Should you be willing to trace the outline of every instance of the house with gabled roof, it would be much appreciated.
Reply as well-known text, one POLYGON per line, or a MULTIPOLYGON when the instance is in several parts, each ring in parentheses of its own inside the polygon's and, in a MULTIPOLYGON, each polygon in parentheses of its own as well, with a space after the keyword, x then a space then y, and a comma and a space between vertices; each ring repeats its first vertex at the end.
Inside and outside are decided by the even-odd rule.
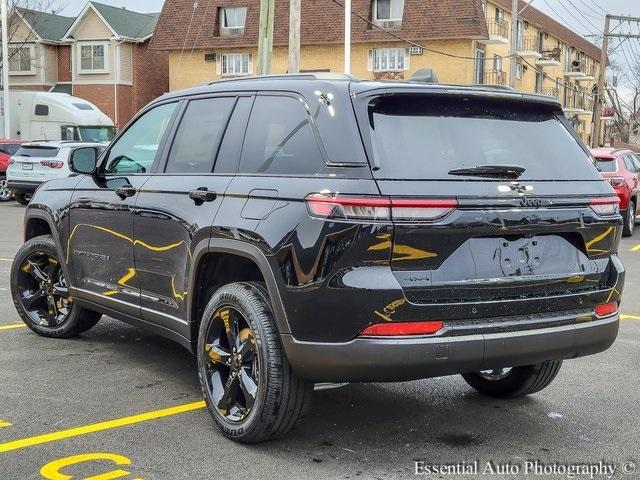
POLYGON ((159 13, 142 13, 90 1, 77 17, 66 17, 49 13, 23 9, 17 9, 12 19, 13 29, 10 62, 10 88, 17 89, 64 92, 86 99, 95 104, 113 120, 117 127, 125 125, 138 110, 155 98, 168 90, 168 53, 148 49, 158 19, 159 13))

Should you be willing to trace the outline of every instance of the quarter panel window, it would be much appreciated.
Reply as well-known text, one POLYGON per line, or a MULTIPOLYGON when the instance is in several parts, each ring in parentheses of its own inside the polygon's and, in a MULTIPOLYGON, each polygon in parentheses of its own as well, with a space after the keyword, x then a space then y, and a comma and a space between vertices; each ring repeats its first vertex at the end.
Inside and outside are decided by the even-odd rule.
POLYGON ((260 96, 256 98, 247 129, 240 166, 240 173, 294 174, 314 174, 320 172, 325 165, 305 107, 299 100, 290 97, 260 96))
POLYGON ((212 98, 190 101, 177 132, 169 157, 165 172, 170 173, 212 173, 216 151, 225 128, 231 111, 236 100, 234 96, 223 98, 212 98))
POLYGON ((171 119, 177 107, 176 102, 156 107, 147 112, 130 127, 124 133, 111 148, 105 169, 106 173, 121 174, 144 173, 149 171, 155 160, 158 150, 171 119))

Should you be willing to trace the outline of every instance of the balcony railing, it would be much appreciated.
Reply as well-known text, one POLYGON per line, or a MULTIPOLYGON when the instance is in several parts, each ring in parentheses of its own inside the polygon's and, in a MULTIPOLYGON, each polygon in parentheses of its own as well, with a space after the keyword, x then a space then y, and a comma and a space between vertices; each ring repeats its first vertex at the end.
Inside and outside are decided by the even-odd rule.
POLYGON ((517 44, 517 51, 519 52, 523 51, 532 52, 540 52, 539 43, 539 38, 536 36, 519 36, 517 44))
POLYGON ((542 88, 540 94, 552 97, 559 98, 560 92, 558 88, 554 87, 550 88, 542 88))
POLYGON ((499 70, 488 70, 484 72, 483 83, 489 85, 506 85, 506 81, 507 77, 506 72, 499 70))
POLYGON ((490 36, 496 36, 505 38, 509 38, 509 23, 503 19, 487 18, 487 24, 488 32, 490 36))
POLYGON ((578 106, 576 107, 588 112, 592 112, 594 107, 594 100, 592 97, 584 96, 578 96, 576 104, 578 106))

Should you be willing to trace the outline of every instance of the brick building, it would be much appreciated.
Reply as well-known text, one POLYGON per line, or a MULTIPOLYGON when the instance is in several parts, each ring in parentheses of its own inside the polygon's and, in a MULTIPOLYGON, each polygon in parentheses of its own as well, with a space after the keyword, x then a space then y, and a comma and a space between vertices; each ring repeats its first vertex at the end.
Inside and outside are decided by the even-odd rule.
POLYGON ((113 120, 117 127, 123 127, 136 112, 150 101, 168 90, 168 56, 166 52, 148 49, 159 14, 145 14, 90 1, 78 16, 74 18, 27 10, 19 10, 11 21, 17 22, 16 32, 12 37, 12 47, 17 54, 12 55, 10 73, 10 88, 63 92, 83 98, 95 104, 113 120))
MULTIPOLYGON (((353 0, 351 72, 361 78, 384 78, 407 79, 419 68, 433 68, 442 83, 467 84, 506 84, 511 60, 507 52, 510 33, 509 18, 510 0, 357 0, 353 0)), ((169 85, 172 90, 222 78, 256 73, 260 0, 215 0, 195 3, 191 0, 166 0, 150 48, 169 52, 169 85)), ((523 49, 518 52, 518 77, 515 87, 525 91, 546 93, 557 96, 563 103, 567 114, 584 140, 588 141, 591 130, 592 97, 590 83, 598 70, 599 48, 530 5, 523 12, 519 33, 523 49), (547 59, 556 57, 556 48, 565 53, 559 57, 558 65, 550 65, 547 59), (530 41, 531 37, 542 38, 542 42, 530 41)), ((302 2, 301 51, 301 70, 342 72, 343 67, 344 8, 333 0, 306 0, 302 2)), ((289 12, 289 1, 275 0, 275 16, 272 73, 285 73, 287 69, 289 12)))

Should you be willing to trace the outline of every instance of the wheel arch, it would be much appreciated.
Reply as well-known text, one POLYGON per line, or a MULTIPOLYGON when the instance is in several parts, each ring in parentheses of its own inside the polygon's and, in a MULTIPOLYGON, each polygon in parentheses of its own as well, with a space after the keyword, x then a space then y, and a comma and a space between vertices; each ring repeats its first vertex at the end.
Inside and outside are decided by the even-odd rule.
MULTIPOLYGON (((203 266, 211 255, 220 255, 236 257, 244 262, 251 262, 256 268, 265 284, 270 297, 279 334, 289 334, 290 330, 282 300, 280 296, 276 280, 268 260, 264 253, 256 246, 235 239, 207 239, 198 243, 192 252, 193 262, 189 280, 189 291, 193 293, 188 297, 189 324, 191 331, 191 339, 193 346, 197 342, 197 338, 200 319, 198 313, 198 305, 204 300, 198 296, 198 284, 202 271, 203 266)), ((256 280, 254 277, 249 280, 256 280)))
POLYGON ((35 210, 27 210, 24 222, 24 240, 25 242, 38 236, 47 235, 52 235, 62 266, 65 271, 66 278, 69 279, 66 262, 65 261, 64 249, 61 242, 58 229, 55 226, 55 222, 49 214, 43 211, 35 210))

